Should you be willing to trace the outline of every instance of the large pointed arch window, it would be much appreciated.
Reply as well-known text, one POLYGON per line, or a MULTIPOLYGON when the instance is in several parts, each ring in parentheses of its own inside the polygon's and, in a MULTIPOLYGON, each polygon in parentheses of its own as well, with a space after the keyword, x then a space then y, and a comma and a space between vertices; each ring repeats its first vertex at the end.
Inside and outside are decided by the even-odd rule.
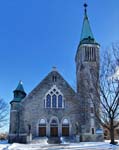
POLYGON ((51 96, 48 94, 46 97, 46 107, 49 108, 51 107, 51 96))
POLYGON ((61 108, 62 108, 62 103, 63 105, 62 99, 62 95, 59 95, 58 98, 58 107, 61 108))
POLYGON ((57 85, 55 85, 46 93, 45 100, 45 108, 64 108, 64 99, 63 95, 60 90, 55 86, 57 85))
POLYGON ((57 107, 57 96, 54 94, 52 97, 52 107, 55 108, 57 107))

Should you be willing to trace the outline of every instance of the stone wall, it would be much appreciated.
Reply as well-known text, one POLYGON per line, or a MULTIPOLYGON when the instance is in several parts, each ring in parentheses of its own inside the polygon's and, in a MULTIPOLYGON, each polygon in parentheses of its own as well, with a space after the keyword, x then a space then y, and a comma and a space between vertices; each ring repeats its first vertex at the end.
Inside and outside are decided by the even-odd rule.
MULTIPOLYGON (((61 126, 62 120, 64 118, 68 118, 70 122, 70 134, 73 135, 76 133, 75 124, 75 123, 79 121, 79 115, 76 114, 80 114, 79 104, 79 100, 76 96, 76 94, 74 91, 62 77, 58 72, 54 71, 49 74, 48 75, 34 90, 23 100, 21 104, 23 108, 22 108, 23 110, 21 114, 22 114, 20 118, 21 118, 20 132, 22 132, 24 130, 24 132, 28 133, 28 124, 32 125, 31 126, 31 132, 33 136, 33 137, 38 136, 38 132, 37 129, 40 119, 45 118, 47 121, 47 125, 51 124, 50 123, 51 118, 56 117, 58 118, 59 122, 59 126, 61 126), (57 85, 55 86, 60 90, 64 97, 65 107, 63 108, 45 108, 44 105, 44 101, 45 95, 53 85, 57 85), (54 74, 57 78, 57 81, 55 82, 52 81, 52 77, 54 74), (24 126, 24 129, 23 128, 24 126)), ((50 136, 50 133, 47 132, 48 136, 50 136)), ((60 133, 59 134, 60 136, 60 133)))

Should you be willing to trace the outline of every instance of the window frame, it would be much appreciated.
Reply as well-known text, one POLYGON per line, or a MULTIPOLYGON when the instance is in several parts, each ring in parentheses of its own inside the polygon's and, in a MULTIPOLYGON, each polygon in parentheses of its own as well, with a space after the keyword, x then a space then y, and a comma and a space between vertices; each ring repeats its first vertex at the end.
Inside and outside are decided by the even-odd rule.
POLYGON ((52 99, 50 94, 47 94, 46 98, 45 102, 46 100, 45 104, 46 108, 48 108, 50 108, 52 104, 51 103, 51 99, 52 99), (48 104, 48 98, 47 100, 48 96, 50 96, 50 106, 48 107, 47 102, 48 104))
POLYGON ((51 109, 51 108, 54 109, 64 109, 64 97, 60 90, 58 89, 56 85, 52 85, 54 86, 45 94, 44 101, 44 108, 51 109), (50 107, 47 107, 47 96, 50 95, 51 97, 51 103, 50 107), (52 99, 53 95, 56 95, 56 107, 53 106, 53 97, 52 99), (63 107, 59 107, 59 96, 63 97, 62 98, 62 105, 61 106, 63 107), (54 91, 54 89, 55 89, 55 90, 54 91))

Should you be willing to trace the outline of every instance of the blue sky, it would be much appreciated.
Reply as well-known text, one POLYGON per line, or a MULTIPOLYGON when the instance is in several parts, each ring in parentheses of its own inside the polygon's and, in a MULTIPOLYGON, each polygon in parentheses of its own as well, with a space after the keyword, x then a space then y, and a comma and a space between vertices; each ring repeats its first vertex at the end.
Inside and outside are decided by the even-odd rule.
MULTIPOLYGON (((70 84, 74 86, 75 80, 75 63, 74 59, 76 51, 80 38, 84 12, 83 7, 84 0, 18 0, 5 0, 0 2, 0 73, 1 71, 0 80, 0 96, 8 102, 12 100, 13 94, 12 92, 16 87, 20 79, 23 81, 26 92, 29 93, 51 70, 52 66, 56 66, 59 71, 70 84)), ((88 4, 88 14, 92 30, 95 38, 101 44, 101 48, 104 49, 108 46, 110 46, 112 42, 119 42, 119 0, 87 0, 88 4)))

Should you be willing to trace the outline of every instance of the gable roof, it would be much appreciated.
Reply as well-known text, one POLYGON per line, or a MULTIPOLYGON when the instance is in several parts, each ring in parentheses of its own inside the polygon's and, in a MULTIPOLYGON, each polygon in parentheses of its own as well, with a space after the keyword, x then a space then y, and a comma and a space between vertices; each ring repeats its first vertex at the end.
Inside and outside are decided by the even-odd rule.
POLYGON ((70 94, 75 95, 76 93, 73 89, 68 83, 56 69, 54 69, 49 73, 48 74, 35 88, 26 96, 24 100, 27 98, 29 98, 29 97, 34 95, 32 94, 35 94, 39 91, 45 88, 50 87, 50 88, 54 85, 56 84, 57 86, 59 81, 61 85, 62 83, 62 87, 68 88, 66 89, 70 91, 70 94), (53 80, 53 76, 56 76, 57 77, 56 81, 57 79, 56 83, 55 81, 51 81, 53 80))

